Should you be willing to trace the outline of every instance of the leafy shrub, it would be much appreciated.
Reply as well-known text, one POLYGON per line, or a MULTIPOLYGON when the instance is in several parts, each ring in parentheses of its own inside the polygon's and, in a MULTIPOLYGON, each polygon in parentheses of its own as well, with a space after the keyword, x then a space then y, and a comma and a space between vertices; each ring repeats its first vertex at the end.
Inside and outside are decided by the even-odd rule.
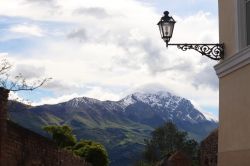
POLYGON ((64 148, 68 146, 74 146, 76 144, 77 140, 75 136, 75 135, 72 134, 72 130, 69 126, 66 125, 62 126, 47 126, 42 128, 47 132, 52 135, 52 139, 54 140, 59 147, 64 148))
POLYGON ((105 150, 104 146, 98 143, 91 141, 86 141, 82 140, 76 144, 73 148, 73 152, 77 155, 85 158, 85 160, 89 162, 94 166, 107 166, 109 162, 108 157, 107 151, 105 150))
POLYGON ((77 141, 76 137, 72 134, 72 130, 73 129, 68 126, 64 125, 65 126, 49 126, 43 127, 43 129, 53 136, 52 137, 52 138, 60 148, 63 148, 72 151, 76 155, 82 157, 88 162, 92 164, 92 166, 108 166, 109 163, 108 156, 107 152, 105 148, 102 144, 92 141, 82 140, 78 142, 77 141))

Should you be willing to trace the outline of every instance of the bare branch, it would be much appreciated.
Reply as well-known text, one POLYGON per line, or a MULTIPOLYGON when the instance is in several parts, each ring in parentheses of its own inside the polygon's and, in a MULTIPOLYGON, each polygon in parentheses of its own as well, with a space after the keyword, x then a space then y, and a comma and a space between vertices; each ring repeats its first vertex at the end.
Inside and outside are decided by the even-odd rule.
POLYGON ((19 91, 31 91, 36 89, 42 86, 50 80, 53 78, 46 78, 42 80, 39 80, 32 84, 33 85, 28 85, 23 77, 19 85, 19 82, 16 82, 9 90, 14 92, 19 91))
POLYGON ((11 68, 12 66, 6 59, 2 59, 4 60, 1 60, 0 65, 0 75, 7 73, 11 68))
POLYGON ((41 80, 37 80, 30 83, 28 83, 21 73, 13 78, 11 80, 9 73, 10 70, 12 66, 6 59, 2 59, 1 61, 0 59, 0 87, 2 87, 9 90, 14 92, 19 91, 31 91, 36 89, 40 87, 53 78, 46 78, 41 80))

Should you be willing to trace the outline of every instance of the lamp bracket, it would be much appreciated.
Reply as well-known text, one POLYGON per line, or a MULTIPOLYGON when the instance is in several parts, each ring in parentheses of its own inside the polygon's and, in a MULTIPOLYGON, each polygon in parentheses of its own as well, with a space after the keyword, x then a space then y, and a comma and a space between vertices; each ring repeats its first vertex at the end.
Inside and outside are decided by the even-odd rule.
POLYGON ((172 45, 176 46, 183 51, 185 51, 189 49, 192 49, 197 51, 203 55, 204 55, 211 59, 216 60, 220 60, 224 58, 224 44, 189 44, 185 43, 181 44, 168 44, 168 42, 166 46, 172 45))

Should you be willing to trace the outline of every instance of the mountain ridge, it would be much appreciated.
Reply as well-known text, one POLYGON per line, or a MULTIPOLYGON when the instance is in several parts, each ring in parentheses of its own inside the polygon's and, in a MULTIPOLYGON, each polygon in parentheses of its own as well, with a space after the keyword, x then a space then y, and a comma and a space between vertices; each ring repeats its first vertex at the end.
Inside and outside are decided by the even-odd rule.
MULTIPOLYGON (((148 95, 159 95, 167 97, 165 96, 170 96, 178 98, 182 100, 186 100, 192 104, 193 105, 190 101, 182 97, 176 96, 178 95, 173 95, 172 93, 165 91, 160 91, 148 92, 138 91, 136 92, 135 92, 122 98, 122 99, 116 101, 114 100, 101 100, 90 97, 77 97, 70 99, 66 100, 68 101, 59 102, 54 104, 50 104, 34 105, 34 107, 48 105, 53 105, 70 102, 75 102, 75 104, 82 101, 88 102, 92 101, 93 103, 95 102, 100 103, 104 103, 115 102, 118 104, 123 102, 127 100, 128 103, 129 98, 133 98, 134 96, 139 97, 137 96, 148 95)), ((200 111, 198 112, 201 112, 206 119, 209 120, 213 121, 217 123, 218 121, 218 120, 215 116, 208 112, 200 111)), ((125 106, 129 106, 127 105, 132 104, 133 101, 129 101, 131 102, 123 105, 125 106)))

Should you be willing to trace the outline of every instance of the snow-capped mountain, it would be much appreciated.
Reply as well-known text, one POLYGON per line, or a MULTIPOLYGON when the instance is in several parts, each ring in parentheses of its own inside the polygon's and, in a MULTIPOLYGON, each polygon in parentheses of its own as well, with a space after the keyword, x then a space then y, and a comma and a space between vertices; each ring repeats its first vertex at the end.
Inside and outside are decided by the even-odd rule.
POLYGON ((194 107, 189 100, 186 99, 178 96, 173 95, 169 92, 159 91, 160 92, 152 93, 148 93, 138 92, 130 95, 119 101, 119 102, 124 109, 125 110, 131 105, 138 103, 142 103, 148 106, 149 107, 151 107, 152 111, 156 111, 164 117, 169 120, 173 120, 177 119, 186 121, 195 122, 199 122, 209 120, 211 119, 206 119, 206 117, 200 112, 196 109, 194 107))
POLYGON ((208 118, 195 108, 189 100, 172 94, 168 92, 161 91, 153 93, 147 93, 139 92, 129 95, 118 101, 102 101, 85 97, 75 98, 69 101, 53 105, 45 105, 33 107, 29 107, 15 102, 10 102, 10 118, 21 125, 42 134, 46 134, 40 129, 45 125, 56 125, 69 124, 74 130, 74 132, 79 139, 92 139, 103 143, 107 148, 110 154, 111 160, 111 166, 119 165, 124 166, 131 165, 133 158, 144 147, 144 139, 148 138, 153 130, 167 121, 170 121, 176 124, 178 128, 189 133, 190 137, 194 138, 199 141, 206 137, 211 131, 217 127, 217 123, 213 120, 208 118))
POLYGON ((79 98, 75 98, 66 103, 67 107, 72 107, 77 109, 79 108, 94 109, 102 108, 101 110, 105 109, 105 111, 110 112, 122 112, 125 116, 129 114, 130 116, 133 112, 132 113, 131 108, 135 113, 147 111, 146 114, 150 112, 160 115, 165 121, 173 121, 177 120, 188 121, 192 123, 197 123, 205 121, 216 121, 211 118, 212 117, 208 118, 195 108, 190 101, 186 99, 172 94, 168 92, 160 91, 153 93, 149 93, 137 92, 127 96, 119 101, 102 101, 90 98, 83 97, 79 98))

